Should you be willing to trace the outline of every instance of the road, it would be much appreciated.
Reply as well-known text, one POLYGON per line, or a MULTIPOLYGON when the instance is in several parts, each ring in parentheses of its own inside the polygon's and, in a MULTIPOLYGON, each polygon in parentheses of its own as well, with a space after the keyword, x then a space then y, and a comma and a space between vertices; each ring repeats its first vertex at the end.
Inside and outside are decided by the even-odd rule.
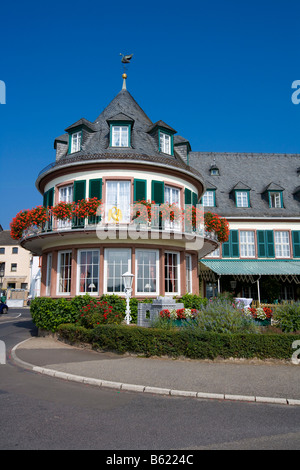
POLYGON ((140 451, 145 450, 177 452, 184 451, 190 454, 194 451, 207 449, 214 450, 255 450, 259 449, 278 450, 300 450, 300 407, 296 406, 194 399, 185 397, 155 396, 100 388, 46 376, 21 368, 13 362, 9 352, 15 345, 36 333, 28 309, 11 309, 8 315, 0 315, 0 339, 6 343, 7 353, 6 364, 0 364, 0 450, 99 450, 114 451, 131 450, 140 451))

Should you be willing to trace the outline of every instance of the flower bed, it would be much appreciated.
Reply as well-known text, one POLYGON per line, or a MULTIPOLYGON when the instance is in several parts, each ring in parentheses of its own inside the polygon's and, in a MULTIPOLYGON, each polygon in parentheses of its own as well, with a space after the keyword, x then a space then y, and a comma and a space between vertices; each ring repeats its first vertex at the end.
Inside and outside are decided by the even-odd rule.
POLYGON ((250 314, 254 320, 259 324, 265 326, 263 325, 267 325, 271 324, 271 320, 273 316, 273 312, 271 308, 267 307, 260 307, 256 308, 250 308, 246 309, 246 314, 247 312, 249 316, 250 314))

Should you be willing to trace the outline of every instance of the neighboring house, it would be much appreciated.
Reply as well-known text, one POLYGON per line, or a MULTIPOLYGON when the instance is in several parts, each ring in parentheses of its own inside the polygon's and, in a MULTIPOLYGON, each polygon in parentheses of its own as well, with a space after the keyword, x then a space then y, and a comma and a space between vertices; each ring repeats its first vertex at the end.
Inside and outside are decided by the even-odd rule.
POLYGON ((229 241, 203 259, 200 264, 200 276, 202 280, 202 294, 208 296, 214 295, 219 290, 232 292, 241 297, 248 297, 270 302, 300 298, 300 155, 296 154, 211 153, 199 152, 189 152, 189 162, 191 166, 201 172, 206 184, 206 191, 203 197, 204 210, 209 210, 226 218, 230 225, 230 234, 229 241))
POLYGON ((39 233, 27 231, 20 244, 41 258, 41 296, 70 297, 87 293, 92 295, 113 294, 124 295, 123 273, 129 272, 134 275, 132 295, 140 299, 162 295, 180 296, 188 292, 199 293, 198 259, 215 249, 218 245, 213 235, 199 238, 194 240, 178 220, 166 222, 157 217, 156 225, 151 231, 147 222, 140 233, 133 230, 136 226, 131 211, 131 204, 143 200, 153 201, 158 205, 175 203, 182 208, 187 204, 196 204, 203 195, 204 183, 200 172, 188 165, 189 142, 177 134, 171 126, 162 121, 152 122, 127 90, 124 82, 122 89, 101 113, 93 123, 83 118, 66 128, 65 133, 55 139, 56 161, 41 171, 35 185, 42 195, 44 207, 51 207, 61 203, 77 202, 95 197, 103 203, 102 216, 80 218, 75 216, 70 220, 52 219, 39 233))
POLYGON ((15 289, 24 289, 27 291, 29 287, 30 277, 30 265, 31 253, 22 247, 17 241, 12 239, 9 230, 0 230, 0 290, 5 292, 8 288, 15 289))

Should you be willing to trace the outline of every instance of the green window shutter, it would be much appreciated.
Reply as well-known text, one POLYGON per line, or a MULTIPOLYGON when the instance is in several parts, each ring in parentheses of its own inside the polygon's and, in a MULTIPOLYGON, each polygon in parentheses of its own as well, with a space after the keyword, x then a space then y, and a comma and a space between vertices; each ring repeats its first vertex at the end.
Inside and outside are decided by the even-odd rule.
POLYGON ((293 251, 293 258, 300 257, 300 231, 292 231, 292 235, 293 251))
POLYGON ((238 230, 231 230, 230 233, 231 251, 231 257, 239 257, 239 235, 238 230))
POLYGON ((272 230, 266 230, 265 232, 266 236, 265 241, 266 239, 266 248, 267 256, 270 257, 275 257, 274 240, 274 235, 272 230))
POLYGON ((222 244, 222 257, 224 258, 228 258, 239 257, 239 235, 238 230, 230 230, 229 237, 228 241, 223 243, 222 244))
POLYGON ((156 204, 160 204, 164 203, 164 183, 160 181, 153 180, 152 183, 152 193, 151 198, 156 204))
POLYGON ((222 256, 223 258, 227 258, 230 257, 230 244, 229 240, 226 242, 222 243, 222 256))
POLYGON ((82 180, 78 181, 74 181, 74 198, 73 196, 74 202, 78 202, 78 201, 86 198, 86 182, 85 180, 82 180))
POLYGON ((46 208, 48 205, 48 191, 46 191, 45 193, 44 191, 43 198, 43 206, 46 208))
POLYGON ((89 198, 93 198, 95 197, 100 200, 101 200, 102 196, 102 178, 96 178, 98 179, 93 179, 89 181, 89 198))
POLYGON ((258 230, 257 233, 257 239, 258 253, 258 257, 266 257, 267 255, 266 251, 265 238, 265 231, 261 230, 258 230))
POLYGON ((185 204, 192 204, 192 194, 191 190, 190 190, 186 188, 185 189, 185 204))
POLYGON ((192 195, 192 202, 193 206, 196 206, 197 204, 198 198, 197 194, 193 192, 192 195))
POLYGON ((142 200, 146 200, 147 198, 147 184, 146 180, 136 179, 134 181, 134 201, 136 202, 142 200))

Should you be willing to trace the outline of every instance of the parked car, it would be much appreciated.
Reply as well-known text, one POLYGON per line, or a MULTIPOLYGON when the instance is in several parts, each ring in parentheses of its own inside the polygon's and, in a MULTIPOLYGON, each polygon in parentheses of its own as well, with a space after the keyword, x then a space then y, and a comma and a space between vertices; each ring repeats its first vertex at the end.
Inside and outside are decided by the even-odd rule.
POLYGON ((7 314, 8 312, 8 307, 5 303, 1 302, 0 303, 0 314, 7 314))

